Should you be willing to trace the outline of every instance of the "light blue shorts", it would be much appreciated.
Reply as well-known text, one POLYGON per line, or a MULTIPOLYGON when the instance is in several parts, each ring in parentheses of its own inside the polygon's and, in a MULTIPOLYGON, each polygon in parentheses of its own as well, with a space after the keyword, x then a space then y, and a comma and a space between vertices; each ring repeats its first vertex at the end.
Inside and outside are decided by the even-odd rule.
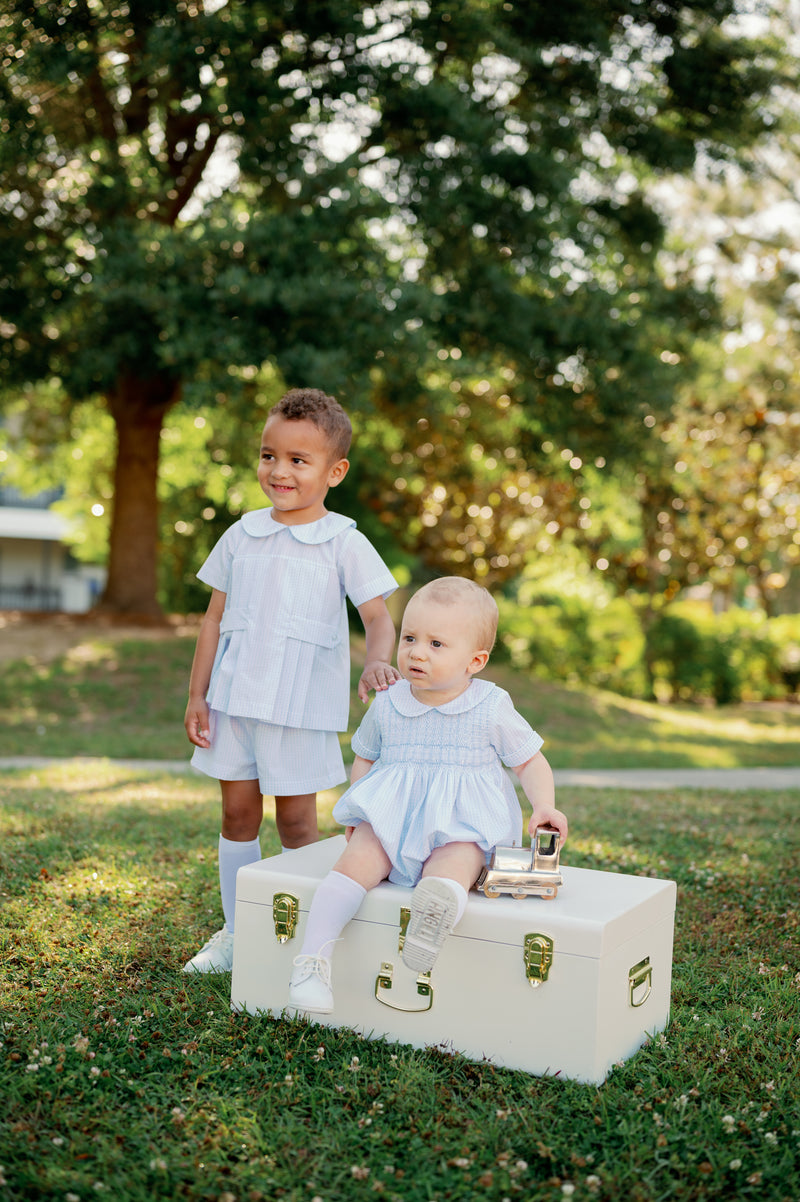
POLYGON ((211 709, 210 716, 211 748, 195 748, 191 764, 201 772, 222 781, 238 781, 258 779, 262 795, 289 796, 315 792, 336 786, 346 780, 346 774, 337 732, 283 727, 248 718, 234 717, 211 709))

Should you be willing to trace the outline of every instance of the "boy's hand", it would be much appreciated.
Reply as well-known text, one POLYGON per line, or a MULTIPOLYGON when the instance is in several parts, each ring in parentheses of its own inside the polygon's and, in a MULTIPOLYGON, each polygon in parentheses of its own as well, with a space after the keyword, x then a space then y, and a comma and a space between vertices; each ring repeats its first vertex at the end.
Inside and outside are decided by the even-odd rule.
POLYGON ((561 847, 566 842, 568 831, 568 821, 566 815, 551 805, 534 809, 534 811, 528 825, 528 832, 532 837, 538 827, 545 827, 555 829, 559 833, 561 847))
POLYGON ((211 747, 209 724, 209 711, 205 700, 195 701, 190 700, 185 715, 184 724, 190 742, 198 747, 207 748, 211 747))
POLYGON ((371 690, 384 691, 400 678, 400 674, 391 664, 381 661, 374 661, 365 665, 358 687, 358 696, 362 703, 366 703, 371 690))

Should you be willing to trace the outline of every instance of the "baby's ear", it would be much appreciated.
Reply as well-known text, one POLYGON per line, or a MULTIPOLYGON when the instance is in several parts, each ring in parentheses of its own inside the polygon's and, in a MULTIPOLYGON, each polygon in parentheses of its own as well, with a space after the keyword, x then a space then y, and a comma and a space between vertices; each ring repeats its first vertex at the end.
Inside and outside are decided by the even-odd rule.
POLYGON ((485 650, 475 652, 472 660, 469 666, 468 670, 471 674, 475 674, 479 672, 485 667, 490 655, 489 651, 485 650))

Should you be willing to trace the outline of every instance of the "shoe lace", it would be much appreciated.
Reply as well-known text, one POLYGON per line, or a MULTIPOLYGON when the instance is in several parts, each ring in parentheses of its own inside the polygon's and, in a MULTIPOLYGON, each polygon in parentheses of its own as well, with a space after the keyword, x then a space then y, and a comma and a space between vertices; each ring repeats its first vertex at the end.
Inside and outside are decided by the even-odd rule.
POLYGON ((297 956, 293 961, 293 965, 309 975, 316 976, 325 986, 330 986, 331 972, 330 960, 320 955, 305 954, 297 956))
POLYGON ((203 951, 212 949, 226 943, 234 937, 226 928, 222 928, 213 934, 203 947, 203 951))

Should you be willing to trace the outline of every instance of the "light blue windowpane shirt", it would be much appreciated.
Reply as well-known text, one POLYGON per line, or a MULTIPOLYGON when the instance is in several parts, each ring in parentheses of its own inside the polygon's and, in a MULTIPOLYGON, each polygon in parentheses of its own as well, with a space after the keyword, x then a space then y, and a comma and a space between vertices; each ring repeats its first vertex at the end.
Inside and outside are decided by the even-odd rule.
POLYGON ((386 598, 399 587, 380 556, 350 518, 330 512, 313 523, 289 526, 276 522, 269 508, 247 513, 222 536, 197 574, 200 580, 227 595, 207 699, 210 708, 235 716, 252 718, 282 726, 342 732, 347 729, 349 713, 349 636, 345 597, 356 607, 377 597, 386 598))

